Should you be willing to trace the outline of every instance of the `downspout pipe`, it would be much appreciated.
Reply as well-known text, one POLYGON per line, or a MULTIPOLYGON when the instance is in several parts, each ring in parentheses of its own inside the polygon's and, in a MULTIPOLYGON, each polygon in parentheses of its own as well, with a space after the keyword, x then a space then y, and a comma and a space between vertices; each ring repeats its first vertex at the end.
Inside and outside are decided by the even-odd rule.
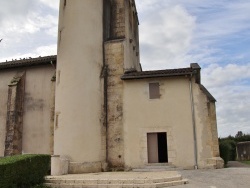
POLYGON ((189 79, 190 95, 191 106, 192 118, 193 131, 194 147, 194 161, 195 159, 194 169, 198 169, 198 163, 197 148, 197 141, 196 128, 195 113, 194 103, 193 92, 193 85, 192 80, 193 74, 191 74, 189 79))
POLYGON ((109 153, 108 152, 108 144, 109 146, 108 139, 108 131, 109 133, 108 126, 108 66, 106 61, 105 46, 105 42, 107 41, 106 34, 106 10, 106 4, 108 0, 104 0, 103 3, 103 42, 102 46, 103 50, 103 70, 104 86, 103 90, 104 89, 103 93, 104 97, 104 109, 103 107, 104 113, 104 124, 106 131, 106 163, 108 164, 109 153))

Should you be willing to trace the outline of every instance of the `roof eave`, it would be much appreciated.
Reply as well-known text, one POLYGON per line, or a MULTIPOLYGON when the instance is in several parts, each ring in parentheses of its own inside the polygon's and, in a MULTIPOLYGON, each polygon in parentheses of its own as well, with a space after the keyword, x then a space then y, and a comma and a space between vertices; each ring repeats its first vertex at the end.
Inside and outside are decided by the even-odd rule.
POLYGON ((121 79, 124 80, 129 80, 142 79, 155 78, 166 77, 170 77, 183 76, 187 76, 192 75, 192 72, 188 72, 190 73, 179 73, 165 74, 147 75, 143 75, 133 76, 125 75, 121 76, 121 79))
POLYGON ((0 70, 16 68, 29 67, 37 66, 42 65, 47 65, 53 63, 51 64, 56 64, 56 60, 57 56, 47 56, 45 57, 38 58, 26 59, 22 60, 12 61, 0 63, 0 70))

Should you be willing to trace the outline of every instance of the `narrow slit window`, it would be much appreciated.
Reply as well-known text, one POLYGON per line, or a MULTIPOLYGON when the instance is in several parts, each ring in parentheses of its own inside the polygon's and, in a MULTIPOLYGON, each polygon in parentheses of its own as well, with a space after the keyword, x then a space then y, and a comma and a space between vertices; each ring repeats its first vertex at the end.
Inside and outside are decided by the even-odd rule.
POLYGON ((105 40, 109 40, 111 37, 111 30, 112 14, 111 16, 112 12, 112 8, 110 0, 105 0, 104 4, 105 3, 104 7, 105 5, 104 15, 105 13, 104 17, 105 15, 104 20, 104 38, 105 40))
POLYGON ((149 98, 152 99, 159 99, 160 97, 160 87, 158 86, 160 86, 158 82, 156 83, 149 83, 149 98))

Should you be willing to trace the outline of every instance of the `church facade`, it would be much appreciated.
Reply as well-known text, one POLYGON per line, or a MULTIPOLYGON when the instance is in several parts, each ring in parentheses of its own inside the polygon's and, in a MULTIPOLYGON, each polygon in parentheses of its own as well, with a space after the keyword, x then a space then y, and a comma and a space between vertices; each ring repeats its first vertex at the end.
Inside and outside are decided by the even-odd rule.
POLYGON ((221 168, 223 162, 219 156, 218 138, 216 120, 215 99, 200 82, 200 67, 195 62, 186 68, 171 69, 151 71, 143 71, 140 62, 138 27, 139 23, 134 0, 77 0, 71 1, 61 0, 60 5, 58 37, 58 55, 5 62, 0 64, 0 90, 2 98, 0 100, 1 107, 0 116, 0 156, 4 156, 25 153, 46 153, 52 155, 52 174, 95 172, 111 170, 129 170, 157 163, 167 164, 188 169, 197 168, 221 168))

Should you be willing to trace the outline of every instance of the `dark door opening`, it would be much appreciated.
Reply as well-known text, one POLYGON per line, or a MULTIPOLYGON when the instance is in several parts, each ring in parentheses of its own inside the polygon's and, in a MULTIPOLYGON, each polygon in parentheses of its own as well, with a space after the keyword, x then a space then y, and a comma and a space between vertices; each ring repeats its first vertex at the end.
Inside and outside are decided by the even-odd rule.
POLYGON ((165 133, 158 133, 158 151, 159 163, 167 163, 168 161, 167 143, 167 134, 165 133))
POLYGON ((148 163, 167 163, 168 161, 168 157, 167 140, 167 133, 148 133, 147 136, 148 154, 148 163))

